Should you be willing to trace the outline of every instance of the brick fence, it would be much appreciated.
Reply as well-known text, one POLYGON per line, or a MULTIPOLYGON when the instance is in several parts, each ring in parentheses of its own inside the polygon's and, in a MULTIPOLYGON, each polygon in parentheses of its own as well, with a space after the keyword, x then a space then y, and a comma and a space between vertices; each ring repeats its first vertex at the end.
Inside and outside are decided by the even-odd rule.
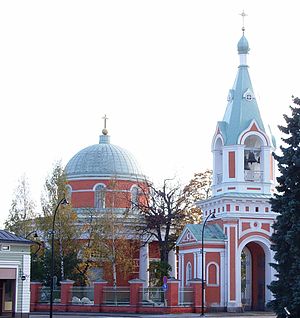
MULTIPOLYGON (((129 287, 125 288, 127 292, 127 302, 112 304, 106 301, 109 290, 114 290, 108 286, 106 281, 95 282, 93 288, 91 289, 93 301, 87 303, 74 303, 74 290, 77 288, 73 286, 74 282, 69 280, 61 282, 60 293, 60 298, 55 300, 53 307, 53 311, 60 312, 90 312, 141 313, 165 314, 172 313, 199 313, 201 309, 201 299, 202 287, 201 282, 195 280, 190 282, 189 295, 189 301, 186 301, 182 291, 179 287, 180 280, 172 278, 168 280, 167 290, 156 289, 156 294, 161 302, 158 303, 149 299, 149 301, 144 301, 141 295, 145 292, 144 281, 137 279, 129 280, 129 287)), ((31 301, 30 308, 31 312, 45 312, 49 311, 49 301, 40 302, 40 293, 42 284, 37 282, 31 283, 31 301)), ((89 300, 86 296, 84 300, 89 300)), ((116 291, 121 289, 117 287, 116 291)), ((77 296, 76 298, 80 302, 80 300, 77 296)))

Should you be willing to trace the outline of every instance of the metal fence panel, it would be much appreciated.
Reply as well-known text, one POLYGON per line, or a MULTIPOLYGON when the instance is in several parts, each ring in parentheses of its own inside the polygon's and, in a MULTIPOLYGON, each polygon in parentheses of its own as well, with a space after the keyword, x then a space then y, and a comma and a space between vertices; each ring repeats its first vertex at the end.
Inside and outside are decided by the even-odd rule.
MULTIPOLYGON (((39 289, 39 293, 38 302, 41 303, 50 303, 50 287, 49 287, 44 286, 39 289)), ((60 287, 57 287, 53 289, 53 303, 60 303, 61 299, 61 291, 60 287)))
POLYGON ((150 288, 144 288, 140 290, 140 302, 141 302, 143 306, 166 306, 166 302, 165 291, 160 287, 154 287, 150 288))
POLYGON ((184 306, 188 306, 193 305, 193 299, 194 295, 193 288, 188 287, 184 287, 179 289, 179 305, 184 306))
POLYGON ((109 305, 116 305, 114 306, 123 305, 129 305, 130 303, 130 288, 128 287, 105 287, 104 290, 104 304, 109 305))
POLYGON ((90 305, 94 304, 94 288, 90 287, 83 287, 85 286, 80 287, 74 286, 71 290, 71 300, 72 304, 90 305))

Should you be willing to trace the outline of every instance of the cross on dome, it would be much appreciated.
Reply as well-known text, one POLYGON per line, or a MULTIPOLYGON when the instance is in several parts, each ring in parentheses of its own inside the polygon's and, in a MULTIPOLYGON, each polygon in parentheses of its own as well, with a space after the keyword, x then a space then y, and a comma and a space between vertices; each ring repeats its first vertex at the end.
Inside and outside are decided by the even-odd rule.
POLYGON ((102 131, 103 135, 107 135, 108 133, 108 131, 106 127, 108 117, 106 115, 105 113, 104 117, 101 118, 104 119, 104 127, 102 131))

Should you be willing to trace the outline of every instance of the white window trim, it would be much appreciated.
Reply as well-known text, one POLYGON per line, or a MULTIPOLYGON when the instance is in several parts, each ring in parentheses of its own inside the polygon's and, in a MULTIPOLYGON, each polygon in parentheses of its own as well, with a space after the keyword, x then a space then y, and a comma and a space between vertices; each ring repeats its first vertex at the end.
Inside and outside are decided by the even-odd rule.
POLYGON ((207 286, 215 286, 215 287, 220 285, 219 268, 219 267, 218 263, 214 262, 209 262, 207 265, 206 272, 206 276, 207 286), (216 284, 209 284, 209 267, 213 265, 216 266, 216 284))
POLYGON ((186 286, 189 286, 190 284, 190 282, 189 282, 192 278, 192 265, 189 261, 186 265, 186 286))
POLYGON ((1 251, 8 252, 11 250, 10 247, 10 245, 8 244, 1 244, 0 247, 1 247, 1 251), (7 249, 3 249, 3 247, 7 247, 7 249))

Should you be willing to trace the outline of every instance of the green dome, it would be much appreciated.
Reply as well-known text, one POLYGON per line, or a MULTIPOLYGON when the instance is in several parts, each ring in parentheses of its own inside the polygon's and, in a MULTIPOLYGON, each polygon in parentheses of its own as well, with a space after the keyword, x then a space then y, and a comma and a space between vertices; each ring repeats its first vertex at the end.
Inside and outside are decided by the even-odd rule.
POLYGON ((129 180, 140 180, 145 178, 141 171, 137 162, 130 152, 118 146, 110 144, 110 140, 109 136, 101 135, 99 144, 90 146, 80 151, 71 158, 65 169, 68 180, 77 179, 82 179, 99 178, 104 179, 109 178, 113 178, 129 180))
POLYGON ((239 41, 237 47, 239 55, 240 54, 248 54, 249 50, 250 50, 248 42, 245 36, 243 35, 239 41))

